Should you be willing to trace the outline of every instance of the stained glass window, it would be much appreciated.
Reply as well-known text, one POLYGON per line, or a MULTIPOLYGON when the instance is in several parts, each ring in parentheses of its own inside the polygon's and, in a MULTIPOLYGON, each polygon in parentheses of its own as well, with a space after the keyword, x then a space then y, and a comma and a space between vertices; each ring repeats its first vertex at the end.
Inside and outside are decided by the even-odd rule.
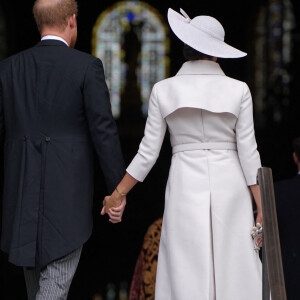
POLYGON ((136 81, 142 103, 141 108, 144 115, 147 115, 149 97, 154 83, 168 77, 169 61, 168 55, 169 49, 168 29, 161 14, 153 7, 141 1, 121 1, 106 9, 99 17, 94 27, 93 32, 92 49, 93 55, 100 58, 104 64, 105 74, 111 98, 112 107, 112 111, 115 118, 119 117, 121 113, 121 95, 129 78, 136 81))
POLYGON ((261 7, 258 17, 256 27, 255 60, 255 106, 260 126, 264 126, 266 119, 265 111, 271 112, 273 121, 278 122, 282 121, 282 107, 289 104, 290 92, 290 79, 289 69, 292 58, 292 30, 295 26, 295 21, 294 12, 291 0, 269 0, 268 5, 261 7))

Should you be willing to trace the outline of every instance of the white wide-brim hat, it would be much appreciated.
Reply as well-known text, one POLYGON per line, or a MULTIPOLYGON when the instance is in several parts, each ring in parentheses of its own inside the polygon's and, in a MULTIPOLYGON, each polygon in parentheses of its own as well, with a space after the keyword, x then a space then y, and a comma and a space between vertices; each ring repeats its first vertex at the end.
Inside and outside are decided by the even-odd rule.
POLYGON ((181 15, 173 10, 174 9, 169 8, 168 13, 168 21, 171 28, 175 35, 183 42, 198 51, 204 54, 215 57, 224 58, 238 58, 246 56, 248 54, 231 46, 224 42, 225 32, 221 23, 214 18, 209 16, 198 16, 192 19, 180 8, 181 15))

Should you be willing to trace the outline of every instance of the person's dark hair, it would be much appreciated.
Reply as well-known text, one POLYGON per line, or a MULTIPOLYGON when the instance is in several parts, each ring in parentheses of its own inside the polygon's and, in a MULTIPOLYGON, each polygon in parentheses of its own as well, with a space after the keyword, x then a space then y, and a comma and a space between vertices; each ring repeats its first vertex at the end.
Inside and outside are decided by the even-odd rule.
POLYGON ((184 58, 188 61, 193 61, 197 60, 206 59, 211 60, 212 58, 212 56, 207 55, 200 52, 191 47, 186 44, 184 44, 183 51, 184 58))
POLYGON ((293 140, 293 150, 295 153, 298 159, 300 159, 300 137, 296 138, 293 140))
POLYGON ((40 32, 44 26, 54 27, 62 31, 66 28, 67 24, 67 18, 73 15, 78 13, 78 5, 76 0, 36 0, 33 7, 33 12, 36 23, 40 32))

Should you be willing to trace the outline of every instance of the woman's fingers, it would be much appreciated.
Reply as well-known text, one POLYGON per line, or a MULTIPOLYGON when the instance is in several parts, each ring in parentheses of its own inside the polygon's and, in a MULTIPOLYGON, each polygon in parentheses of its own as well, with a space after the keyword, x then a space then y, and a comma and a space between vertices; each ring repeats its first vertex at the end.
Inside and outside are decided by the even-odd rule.
POLYGON ((109 220, 110 222, 115 223, 121 222, 122 220, 121 216, 114 216, 109 214, 110 219, 109 220))
POLYGON ((110 218, 110 221, 114 223, 116 223, 121 222, 123 213, 123 209, 122 211, 117 211, 117 212, 112 209, 109 209, 108 214, 110 218))
POLYGON ((123 199, 120 205, 121 206, 116 207, 112 207, 111 210, 116 213, 120 213, 121 211, 121 214, 124 210, 126 203, 126 198, 124 201, 123 199))
POLYGON ((116 211, 112 209, 109 209, 109 210, 108 214, 115 217, 119 217, 122 216, 122 212, 120 211, 116 211))
POLYGON ((114 212, 111 208, 108 213, 108 216, 109 214, 110 218, 115 219, 121 219, 123 213, 121 212, 114 212))

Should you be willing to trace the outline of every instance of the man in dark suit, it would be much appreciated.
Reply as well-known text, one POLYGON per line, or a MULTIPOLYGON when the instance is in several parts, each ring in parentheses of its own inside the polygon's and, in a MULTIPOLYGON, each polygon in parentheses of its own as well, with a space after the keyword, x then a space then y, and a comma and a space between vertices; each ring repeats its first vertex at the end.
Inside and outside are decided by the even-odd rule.
MULTIPOLYGON (((90 237, 92 230, 92 212, 94 176, 93 169, 94 160, 93 155, 95 148, 106 182, 108 193, 112 192, 125 173, 116 125, 112 116, 108 90, 106 85, 101 61, 92 56, 73 49, 77 36, 77 4, 75 0, 36 0, 33 11, 42 39, 38 45, 3 61, 0 65, 0 133, 4 146, 4 171, 3 222, 1 240, 1 249, 9 255, 9 261, 18 266, 23 266, 29 299, 66 299, 70 285, 78 263, 82 246, 90 237)), ((125 199, 117 212, 109 216, 112 223, 120 222, 125 205, 125 199)))
POLYGON ((277 208, 278 222, 280 235, 281 247, 284 271, 287 295, 287 299, 300 299, 300 288, 299 284, 300 264, 300 218, 299 214, 300 208, 300 138, 296 138, 293 142, 293 158, 298 170, 298 175, 292 178, 278 182, 274 185, 277 208))

